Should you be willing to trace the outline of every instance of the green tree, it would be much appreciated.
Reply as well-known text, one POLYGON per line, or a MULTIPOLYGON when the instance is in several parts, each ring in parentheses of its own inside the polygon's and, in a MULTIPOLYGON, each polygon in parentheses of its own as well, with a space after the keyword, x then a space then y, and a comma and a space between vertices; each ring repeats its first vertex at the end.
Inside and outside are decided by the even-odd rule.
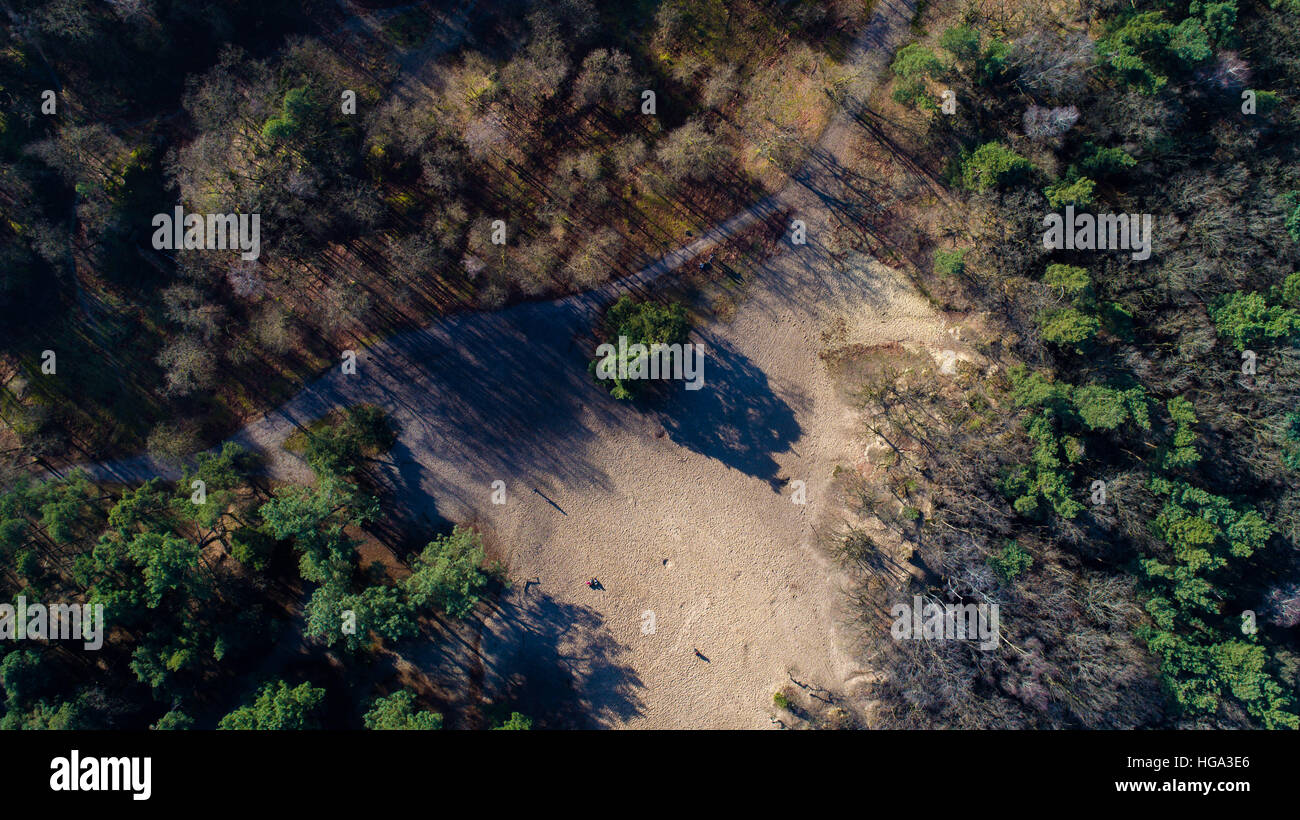
POLYGON ((457 525, 450 535, 436 537, 413 562, 413 573, 402 582, 411 604, 417 607, 432 605, 455 617, 463 617, 469 614, 480 599, 490 577, 483 569, 486 559, 479 534, 471 528, 457 525))
POLYGON ((1037 318, 1042 338, 1049 343, 1078 347, 1095 336, 1100 326, 1099 320, 1072 307, 1067 307, 1041 312, 1037 318))
POLYGON ((356 525, 373 518, 377 511, 375 500, 357 493, 341 479, 329 473, 320 476, 315 487, 288 486, 277 490, 275 497, 261 506, 260 513, 268 532, 279 540, 292 540, 295 548, 300 552, 300 573, 304 579, 319 583, 350 576, 355 566, 355 543, 344 531, 345 525, 356 525))
POLYGON ((1196 436, 1192 429, 1197 420, 1194 407, 1190 401, 1181 396, 1175 396, 1166 403, 1167 410, 1175 427, 1170 443, 1163 452, 1162 463, 1166 469, 1179 469, 1191 467, 1200 461, 1200 453, 1195 449, 1196 436))
POLYGON ((372 730, 435 730, 443 728, 443 720, 440 714, 427 710, 416 710, 414 694, 406 690, 400 690, 388 696, 377 698, 363 717, 365 728, 372 730))
POLYGON ((1086 208, 1094 203, 1096 182, 1088 178, 1080 176, 1073 179, 1063 179, 1049 185, 1044 191, 1050 208, 1056 209, 1071 205, 1077 208, 1086 208))
POLYGON ((495 730, 531 730, 534 723, 532 719, 518 712, 512 712, 508 719, 498 726, 494 727, 495 730))
POLYGON ((387 415, 381 408, 371 405, 361 405, 347 410, 342 421, 309 435, 305 455, 308 462, 317 473, 340 475, 352 474, 365 459, 387 451, 396 442, 396 434, 387 415))
POLYGON ((193 591, 196 587, 195 575, 199 564, 199 547, 191 541, 173 535, 149 532, 137 535, 127 545, 127 554, 142 571, 146 604, 152 608, 159 606, 164 594, 175 591, 193 591))
POLYGON ((980 38, 978 32, 967 26, 956 26, 946 29, 939 39, 940 46, 951 53, 962 64, 973 65, 980 54, 980 38))
POLYGON ((319 709, 325 695, 325 690, 305 683, 291 689, 283 679, 262 685, 252 704, 239 707, 222 718, 217 725, 219 730, 300 730, 317 728, 319 709))
POLYGON ((1290 344, 1300 336, 1300 311, 1290 308, 1268 304, 1262 294, 1237 291, 1225 295, 1214 302, 1209 310, 1219 335, 1226 337, 1240 350, 1263 344, 1290 344))
POLYGON ((1027 177, 1033 169, 1029 161, 1002 143, 996 142, 989 142, 980 146, 965 159, 962 166, 962 180, 964 187, 971 191, 982 192, 997 187, 1004 187, 1015 183, 1027 177))
POLYGON ((899 50, 891 64, 891 68, 898 79, 891 97, 901 105, 918 106, 927 110, 937 109, 937 103, 926 91, 925 79, 939 77, 947 70, 943 63, 933 51, 913 42, 899 50))
POLYGON ((397 588, 379 585, 367 587, 357 593, 347 593, 340 579, 334 579, 315 590, 304 611, 306 625, 303 634, 330 647, 342 642, 348 651, 357 652, 366 645, 372 632, 380 638, 394 641, 417 634, 413 610, 397 588))
POLYGON ((964 260, 967 250, 966 248, 957 248, 950 251, 937 249, 934 255, 934 268, 936 273, 946 278, 961 276, 965 273, 966 265, 964 260))
POLYGON ((1085 268, 1063 264, 1053 264, 1048 266, 1042 281, 1052 289, 1073 300, 1088 300, 1091 296, 1091 279, 1085 268))
POLYGON ((1087 173, 1095 177, 1106 177, 1124 173, 1137 166, 1137 160, 1120 147, 1094 147, 1090 145, 1091 151, 1080 163, 1081 168, 1087 173))
POLYGON ((193 729, 194 719, 179 709, 174 708, 166 713, 149 728, 156 731, 181 730, 193 729))
POLYGON ((625 294, 609 308, 604 319, 605 339, 617 349, 605 356, 599 356, 590 363, 589 371, 606 384, 613 397, 623 400, 635 398, 643 380, 621 379, 616 375, 601 379, 609 371, 617 375, 619 365, 625 365, 630 373, 636 359, 648 359, 650 346, 656 344, 672 345, 686 343, 691 326, 685 308, 681 303, 661 304, 653 301, 635 302, 625 294), (618 342, 621 337, 627 338, 627 349, 623 355, 618 352, 618 342), (638 357, 632 349, 634 345, 643 345, 648 349, 638 357))
POLYGON ((1138 387, 1121 390, 1102 385, 1088 385, 1074 388, 1072 399, 1080 420, 1089 430, 1114 430, 1130 420, 1142 429, 1150 429, 1148 402, 1145 391, 1138 387))
POLYGON ((1033 563, 1033 557, 1015 541, 1007 541, 1000 552, 987 558, 989 565, 1007 582, 1012 581, 1023 572, 1029 569, 1033 563))

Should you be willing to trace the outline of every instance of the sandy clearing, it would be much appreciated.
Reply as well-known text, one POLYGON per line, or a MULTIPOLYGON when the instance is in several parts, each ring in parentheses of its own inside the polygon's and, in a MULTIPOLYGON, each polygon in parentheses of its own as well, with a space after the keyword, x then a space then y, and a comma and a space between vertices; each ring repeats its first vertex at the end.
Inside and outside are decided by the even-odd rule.
POLYGON ((885 268, 859 258, 845 266, 862 290, 856 300, 843 287, 829 305, 787 298, 791 288, 811 287, 797 250, 773 259, 730 326, 709 326, 700 331, 708 351, 721 350, 721 381, 709 384, 702 394, 752 382, 756 371, 767 384, 734 404, 680 392, 652 418, 626 408, 584 416, 591 437, 571 452, 577 460, 601 466, 602 484, 553 482, 543 490, 564 512, 522 487, 503 508, 480 504, 465 512, 486 523, 497 544, 506 545, 512 577, 540 580, 525 593, 518 587, 501 613, 486 622, 483 647, 490 689, 556 721, 574 721, 584 710, 595 724, 663 728, 757 728, 771 726, 772 693, 788 683, 788 674, 836 692, 857 671, 838 639, 843 578, 817 550, 814 528, 835 505, 829 493, 833 470, 865 445, 855 437, 854 416, 839 398, 819 358, 821 333, 843 317, 852 343, 942 342, 943 320, 885 268), (601 626, 600 638, 579 630, 555 647, 554 670, 576 665, 567 680, 547 679, 526 636, 530 625, 556 616, 557 605, 601 626), (807 505, 792 504, 792 479, 807 482, 807 505), (591 591, 583 583, 594 574, 606 589, 591 591), (544 702, 568 686, 560 707, 544 702), (646 634, 647 612, 653 613, 654 632, 646 634), (669 429, 663 437, 654 436, 659 423, 669 429))

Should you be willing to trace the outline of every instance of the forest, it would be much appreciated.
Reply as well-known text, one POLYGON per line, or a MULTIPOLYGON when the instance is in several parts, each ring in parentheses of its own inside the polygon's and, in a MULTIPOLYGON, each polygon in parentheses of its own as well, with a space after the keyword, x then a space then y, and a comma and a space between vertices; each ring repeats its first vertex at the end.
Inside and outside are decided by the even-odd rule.
MULTIPOLYGON (((887 202, 837 201, 843 244, 900 267, 933 306, 973 328, 973 354, 946 375, 931 357, 900 348, 829 351, 875 453, 870 471, 836 471, 845 512, 823 539, 850 577, 856 653, 877 672, 848 723, 875 728, 1300 728, 1300 156, 1300 0, 951 0, 920 3, 910 36, 873 92, 844 59, 876 4, 843 0, 492 0, 486 3, 3 0, 0 13, 0 574, 3 597, 76 601, 102 607, 109 628, 102 652, 55 641, 0 645, 0 728, 179 729, 439 729, 452 718, 463 728, 550 728, 509 701, 474 707, 403 669, 408 651, 454 651, 478 616, 514 582, 474 522, 410 520, 394 509, 377 474, 402 432, 379 406, 336 408, 287 442, 310 468, 310 481, 269 481, 259 455, 227 438, 366 346, 441 317, 494 311, 588 291, 633 274, 791 180, 841 107, 871 145, 838 175, 867 189, 891 168, 912 175, 910 193, 887 202), (886 612, 914 596, 945 605, 998 604, 1001 645, 891 640, 886 612), (202 254, 154 242, 157 215, 259 214, 257 254, 232 246, 202 254), (1046 236, 1053 214, 1132 215, 1129 246, 1056 243, 1046 236), (77 466, 140 453, 175 466, 181 476, 136 484, 94 480, 77 466)), ((684 302, 622 297, 590 331, 596 339, 675 344, 699 329, 684 302)), ((613 381, 608 395, 641 409, 667 392, 613 381)), ((700 260, 696 278, 728 275, 700 260)))
POLYGON ((989 317, 979 345, 983 366, 965 364, 951 384, 936 377, 933 363, 904 355, 873 369, 856 393, 866 426, 888 443, 884 481, 844 480, 856 517, 841 529, 834 546, 859 579, 857 597, 864 621, 874 622, 902 584, 934 601, 1000 605, 1004 647, 989 654, 963 644, 862 639, 890 670, 878 687, 880 725, 899 727, 1038 728, 1297 728, 1300 510, 1300 368, 1300 168, 1297 164, 1300 5, 1287 1, 1101 0, 1070 9, 1038 10, 984 2, 930 11, 922 34, 895 55, 882 128, 957 197, 956 215, 917 261, 916 278, 947 310, 989 317), (1069 206, 1078 212, 1150 215, 1153 221, 1151 258, 1125 252, 1045 247, 1046 217, 1069 206), (921 570, 908 574, 897 543, 921 570))

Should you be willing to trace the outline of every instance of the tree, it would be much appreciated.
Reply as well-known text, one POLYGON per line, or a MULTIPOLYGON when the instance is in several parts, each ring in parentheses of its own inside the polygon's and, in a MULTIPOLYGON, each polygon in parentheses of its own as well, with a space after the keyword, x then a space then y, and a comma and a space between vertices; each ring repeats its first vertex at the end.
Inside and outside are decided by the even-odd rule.
POLYGON ((965 159, 962 166, 962 180, 964 187, 971 191, 982 192, 992 188, 1008 186, 1028 176, 1032 169, 1030 162, 1006 146, 998 142, 989 142, 980 146, 965 159))
POLYGON ((443 720, 440 714, 427 710, 416 710, 414 694, 406 690, 400 690, 388 696, 377 698, 363 717, 365 728, 372 730, 436 730, 442 728, 443 720))
POLYGON ((1169 22, 1161 11, 1151 11, 1127 16, 1108 34, 1098 41, 1097 48, 1106 65, 1123 81, 1148 94, 1155 94, 1167 85, 1170 73, 1204 63, 1214 53, 1206 29, 1200 20, 1190 17, 1177 24, 1169 22))
POLYGON ((179 709, 171 709, 150 727, 153 730, 159 731, 178 730, 185 730, 192 729, 194 724, 194 719, 179 709))
POLYGON ((528 44, 501 71, 501 83, 528 113, 535 112, 540 104, 554 95, 570 71, 569 58, 556 21, 545 13, 535 13, 528 18, 531 34, 528 44))
POLYGON ((239 707, 220 719, 217 729, 227 730, 300 730, 317 728, 319 708, 325 696, 325 690, 305 682, 291 689, 285 681, 279 680, 262 685, 252 704, 239 707))
POLYGON ((1091 298, 1091 279, 1086 269, 1081 267, 1062 264, 1053 264, 1048 266, 1042 281, 1047 286, 1072 300, 1087 299, 1091 298))
POLYGON ((735 67, 729 64, 723 64, 713 71, 705 82, 702 90, 701 101, 707 108, 722 109, 736 94, 739 86, 738 76, 735 67))
POLYGON ((1033 557, 1015 541, 1007 541, 1000 553, 990 557, 987 562, 1006 582, 1010 582, 1023 572, 1029 569, 1033 563, 1033 557))
POLYGON ((402 583, 410 602, 416 607, 435 606, 453 617, 461 618, 469 614, 480 599, 490 577, 483 569, 486 558, 479 534, 473 529, 456 525, 450 535, 440 536, 429 543, 413 563, 413 572, 402 583))
POLYGON ((1080 115, 1078 109, 1074 106, 1047 108, 1031 104, 1026 110, 1022 118, 1025 135, 1032 139, 1039 140, 1052 139, 1060 136, 1070 130, 1078 120, 1080 115))
POLYGON ((905 46, 899 50, 891 64, 891 69, 895 75, 905 79, 911 79, 921 77, 934 77, 939 75, 944 71, 945 67, 943 63, 933 51, 917 43, 913 43, 905 46))
POLYGON ((1300 310, 1276 305, 1269 306, 1263 294, 1237 291, 1218 298, 1210 308, 1210 314, 1220 335, 1229 339, 1239 351, 1262 344, 1289 343, 1300 336, 1300 310))
POLYGON ((624 243, 622 236, 614 228, 605 227, 594 232, 566 262, 564 268, 564 276, 580 287, 591 288, 608 279, 624 243))
POLYGON ((1072 179, 1063 179, 1051 184, 1044 190, 1049 206, 1054 209, 1064 208, 1071 205, 1078 209, 1086 208, 1094 203, 1095 187, 1095 182, 1087 177, 1079 177, 1072 179))
POLYGON ((1043 312, 1037 317, 1042 337, 1045 341, 1056 344, 1078 346, 1094 337, 1100 326, 1099 320, 1072 307, 1066 307, 1043 312))
POLYGON ((1283 199, 1290 211, 1285 218, 1285 227, 1288 233, 1294 242, 1300 243, 1300 191, 1292 191, 1285 195, 1283 199))
POLYGON ((891 70, 899 78, 891 95, 894 100, 903 105, 917 105, 928 110, 937 109, 937 104, 931 96, 926 93, 925 79, 936 78, 944 73, 946 67, 934 52, 916 43, 912 43, 899 50, 891 64, 891 70))
POLYGON ((1137 160, 1120 147, 1095 147, 1090 154, 1084 157, 1080 164, 1081 168, 1086 172, 1100 178, 1124 173, 1133 168, 1137 165, 1137 160))
POLYGON ((336 578, 325 583, 314 592, 304 610, 305 624, 304 635, 332 648, 342 641, 348 652, 358 652, 366 646, 372 632, 382 639, 397 640, 415 635, 417 630, 411 605, 403 598, 400 589, 381 585, 365 587, 360 593, 353 594, 346 591, 343 579, 336 578))
POLYGON ((936 273, 946 278, 962 276, 966 270, 965 256, 968 249, 964 248, 957 248, 950 251, 941 249, 935 250, 934 261, 934 268, 936 273))
POLYGON ((534 723, 532 719, 518 712, 512 712, 508 719, 498 726, 494 727, 495 730, 531 730, 534 723))
POLYGON ((1075 387, 1071 397, 1080 420, 1089 430, 1114 430, 1129 421, 1133 421, 1139 428, 1146 429, 1150 428, 1146 394, 1141 388, 1118 389, 1103 385, 1094 385, 1075 387))
POLYGON ((266 121, 262 129, 262 135, 270 141, 284 141, 292 139, 303 133, 312 124, 321 120, 321 105, 314 99, 310 89, 304 86, 290 89, 285 95, 280 112, 266 121))
POLYGON ((151 608, 156 608, 161 602, 163 595, 169 592, 192 589, 199 561, 199 547, 191 541, 170 534, 147 532, 136 535, 127 545, 127 554, 140 568, 144 582, 145 602, 151 608))
POLYGON ((701 118, 693 117, 662 139, 656 149, 656 157, 672 181, 679 181, 685 178, 699 180, 707 179, 726 161, 727 150, 716 134, 710 130, 701 118))
POLYGON ((307 461, 317 473, 341 476, 353 473, 364 459, 388 451, 396 441, 396 435, 388 416, 383 409, 373 405, 361 405, 347 409, 342 420, 309 435, 305 453, 307 461))
POLYGON ((1055 97, 1086 87, 1087 73, 1095 62, 1094 43, 1085 33, 1062 33, 1033 29, 1013 43, 1010 62, 1018 71, 1018 82, 1033 90, 1055 97))
POLYGON ((344 531, 345 524, 357 524, 370 519, 377 513, 374 498, 359 495, 337 476, 327 473, 320 476, 315 487, 288 486, 278 490, 274 498, 262 505, 259 512, 269 532, 277 539, 293 541, 294 546, 300 553, 300 572, 304 579, 319 583, 350 576, 355 564, 355 545, 344 531))
POLYGON ((610 51, 603 48, 598 48, 589 53, 585 59, 573 85, 573 97, 578 106, 585 107, 600 103, 612 103, 617 111, 619 102, 628 107, 635 103, 636 79, 631 67, 631 59, 626 53, 616 50, 610 51))
POLYGON ((636 302, 625 294, 609 308, 604 319, 605 341, 619 348, 619 338, 627 338, 627 348, 625 352, 594 359, 589 370, 606 384, 612 396, 618 399, 631 399, 636 396, 643 380, 620 378, 601 371, 617 370, 625 362, 630 373, 634 358, 633 345, 644 345, 648 350, 638 358, 648 359, 650 346, 657 344, 668 345, 687 343, 690 325, 684 305, 676 302, 665 304, 650 301, 636 302), (619 356, 623 356, 622 362, 614 359, 619 356))
POLYGON ((47 687, 50 680, 50 668, 40 654, 31 650, 21 649, 8 651, 0 662, 0 684, 4 688, 7 709, 12 710, 26 708, 35 702, 37 698, 47 687))
POLYGON ((1167 469, 1180 469, 1194 466, 1201 458, 1195 447, 1196 436, 1192 429, 1197 420, 1193 404, 1182 396, 1175 396, 1168 400, 1166 407, 1175 428, 1172 438, 1163 455, 1163 466, 1167 469))
POLYGON ((157 363, 166 369, 166 394, 174 396, 185 396, 210 388, 216 378, 217 362, 215 354, 200 337, 190 334, 181 334, 172 338, 158 355, 157 363))
POLYGON ((980 55, 980 34, 968 26, 954 26, 945 30, 939 39, 939 45, 952 54, 961 63, 972 65, 980 55))

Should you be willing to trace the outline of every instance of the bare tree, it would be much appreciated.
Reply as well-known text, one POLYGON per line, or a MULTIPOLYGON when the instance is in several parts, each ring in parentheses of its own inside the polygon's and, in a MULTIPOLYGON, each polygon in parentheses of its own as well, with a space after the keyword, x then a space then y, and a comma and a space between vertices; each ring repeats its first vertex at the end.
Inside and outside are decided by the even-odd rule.
POLYGON ((1082 33, 1061 34, 1040 30, 1033 30, 1013 42, 1011 63, 1019 72, 1019 82, 1035 92, 1057 97, 1085 87, 1087 74, 1095 60, 1095 48, 1092 40, 1082 33))
POLYGON ((632 70, 630 57, 620 50, 594 49, 584 60, 581 69, 574 82, 573 99, 580 108, 598 104, 610 104, 615 110, 632 105, 635 99, 636 77, 632 70))
POLYGON ((1074 106, 1046 108, 1032 104, 1023 115, 1024 133, 1032 139, 1039 140, 1055 138, 1067 132, 1078 120, 1080 115, 1078 109, 1074 106))

